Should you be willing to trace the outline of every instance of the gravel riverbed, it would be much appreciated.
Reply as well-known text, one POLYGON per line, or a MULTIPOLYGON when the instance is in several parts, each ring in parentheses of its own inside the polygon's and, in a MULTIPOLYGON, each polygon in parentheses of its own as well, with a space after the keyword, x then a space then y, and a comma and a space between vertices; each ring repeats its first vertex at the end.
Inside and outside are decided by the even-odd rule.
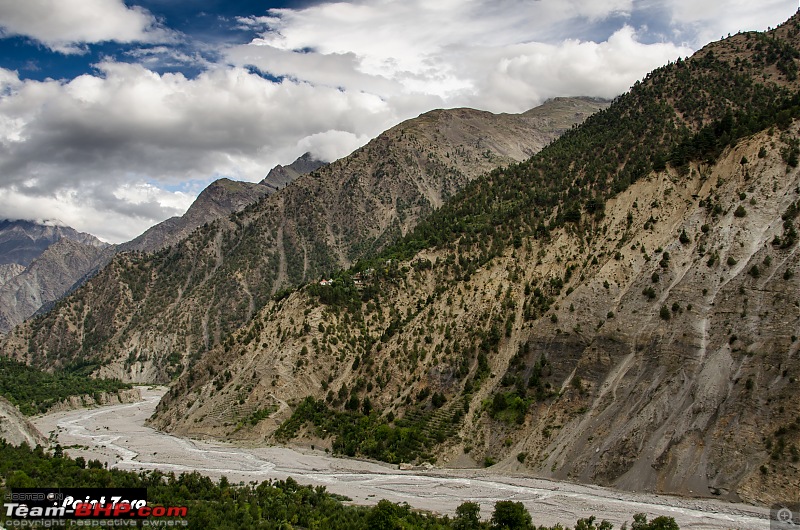
POLYGON ((246 448, 224 443, 185 439, 156 431, 144 425, 166 389, 142 387, 143 402, 54 413, 35 418, 33 422, 45 436, 54 431, 58 441, 63 447, 82 446, 87 448, 68 448, 69 456, 103 460, 111 467, 128 470, 157 469, 176 472, 197 471, 215 478, 225 475, 233 483, 292 477, 302 484, 324 485, 329 491, 349 497, 356 504, 373 504, 382 499, 407 503, 414 508, 452 515, 458 505, 467 500, 479 502, 483 516, 488 518, 497 500, 521 501, 531 513, 535 524, 573 526, 578 518, 594 515, 598 520, 607 519, 618 528, 636 513, 643 512, 652 517, 663 515, 674 517, 682 529, 729 529, 733 528, 766 530, 769 526, 769 509, 711 499, 698 499, 622 491, 606 488, 518 476, 504 476, 485 469, 463 470, 433 468, 427 471, 399 471, 396 466, 374 462, 333 457, 324 453, 281 447, 246 448))

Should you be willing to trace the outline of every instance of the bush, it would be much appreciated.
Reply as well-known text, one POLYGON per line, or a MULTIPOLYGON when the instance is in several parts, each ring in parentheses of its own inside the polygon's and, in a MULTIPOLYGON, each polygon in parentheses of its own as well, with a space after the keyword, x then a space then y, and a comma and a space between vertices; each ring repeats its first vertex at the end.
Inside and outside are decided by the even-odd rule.
POLYGON ((672 517, 661 516, 657 517, 648 523, 646 515, 642 513, 634 515, 634 520, 631 526, 631 530, 677 530, 680 528, 672 517))
POLYGON ((495 508, 491 518, 491 528, 499 530, 528 530, 533 528, 530 514, 521 502, 505 501, 496 501, 495 508))
POLYGON ((666 321, 670 320, 671 316, 669 309, 664 305, 662 305, 659 314, 660 318, 666 321))
POLYGON ((456 508, 456 514, 453 520, 453 528, 456 530, 477 530, 483 527, 480 521, 480 507, 478 503, 474 502, 464 502, 456 508))

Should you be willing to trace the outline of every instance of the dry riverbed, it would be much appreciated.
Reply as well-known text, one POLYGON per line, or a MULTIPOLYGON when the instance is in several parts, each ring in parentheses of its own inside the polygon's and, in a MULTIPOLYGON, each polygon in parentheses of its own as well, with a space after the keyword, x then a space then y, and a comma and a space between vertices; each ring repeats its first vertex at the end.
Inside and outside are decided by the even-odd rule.
POLYGON ((674 517, 682 529, 727 529, 734 528, 766 530, 769 526, 768 509, 721 501, 625 492, 606 488, 531 478, 498 475, 489 470, 453 470, 436 468, 429 471, 400 471, 393 465, 332 457, 322 452, 302 451, 281 447, 245 448, 223 443, 184 439, 155 431, 144 424, 166 389, 142 388, 143 402, 53 413, 36 418, 33 422, 45 436, 55 432, 58 441, 63 447, 82 446, 87 448, 68 448, 67 454, 107 462, 110 467, 129 470, 157 469, 176 472, 195 471, 217 478, 224 475, 233 483, 292 477, 302 484, 324 485, 329 491, 348 496, 357 504, 373 504, 382 499, 407 503, 412 507, 444 514, 453 514, 457 506, 467 500, 479 502, 483 516, 488 517, 496 500, 521 501, 531 513, 535 524, 574 526, 576 519, 592 515, 610 521, 618 528, 636 513, 643 512, 652 517, 663 515, 674 517))

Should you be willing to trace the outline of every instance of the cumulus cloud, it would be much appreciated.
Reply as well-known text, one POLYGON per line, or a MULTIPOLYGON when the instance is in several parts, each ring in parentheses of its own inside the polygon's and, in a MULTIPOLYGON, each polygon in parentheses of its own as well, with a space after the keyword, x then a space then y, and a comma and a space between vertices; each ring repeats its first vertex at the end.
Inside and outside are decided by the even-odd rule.
POLYGON ((497 49, 479 51, 460 64, 460 70, 468 71, 470 65, 477 63, 485 65, 485 75, 475 80, 476 91, 469 96, 467 104, 488 106, 497 111, 521 112, 551 97, 588 95, 607 98, 612 98, 623 92, 646 72, 669 61, 691 53, 691 49, 666 43, 645 45, 640 42, 633 28, 624 26, 603 42, 568 40, 558 44, 529 43, 497 49))
POLYGON ((272 82, 242 68, 212 68, 192 80, 180 74, 157 74, 138 64, 106 62, 97 66, 99 72, 66 81, 22 81, 11 72, 0 69, 0 83, 5 94, 0 100, 0 198, 0 211, 26 210, 26 217, 56 217, 112 241, 131 238, 153 223, 183 211, 191 201, 184 192, 168 192, 170 185, 217 176, 256 181, 276 164, 290 161, 309 149, 328 159, 339 158, 398 120, 392 109, 374 95, 290 81, 272 82), (117 223, 103 222, 112 212, 119 217, 117 223))
POLYGON ((54 50, 66 53, 80 53, 82 44, 110 41, 125 43, 130 42, 161 42, 173 40, 173 33, 160 25, 153 15, 144 9, 135 6, 129 7, 121 0, 27 0, 23 1, 5 0, 0 2, 0 26, 3 36, 19 35, 28 37, 40 42, 54 50))
POLYGON ((617 96, 649 70, 692 51, 688 47, 667 43, 643 44, 632 26, 615 27, 600 43, 578 37, 564 38, 564 25, 570 25, 573 33, 591 33, 604 19, 627 19, 635 8, 633 0, 607 0, 594 2, 553 0, 491 2, 484 0, 433 3, 415 0, 406 2, 356 3, 327 3, 298 10, 274 9, 266 16, 239 20, 240 24, 261 29, 261 36, 248 44, 230 49, 226 57, 234 64, 246 64, 276 75, 284 75, 318 84, 371 91, 389 102, 415 97, 439 100, 441 106, 469 105, 495 111, 523 111, 556 95, 591 95, 609 97, 617 96))
POLYGON ((118 0, 35 0, 11 2, 0 0, 0 24, 6 34, 25 35, 60 51, 75 51, 89 43, 109 40, 137 43, 117 59, 105 59, 91 72, 73 79, 36 81, 19 77, 18 73, 0 68, 0 210, 6 216, 54 218, 114 242, 134 237, 155 222, 183 212, 203 184, 220 177, 257 181, 275 164, 287 164, 307 150, 326 160, 340 158, 394 124, 434 108, 468 106, 498 112, 520 112, 558 95, 617 96, 653 68, 680 57, 727 32, 777 24, 789 16, 782 0, 769 0, 757 5, 736 0, 720 3, 679 0, 440 0, 394 0, 323 3, 300 9, 275 9, 262 16, 241 17, 229 23, 255 33, 251 43, 219 49, 217 64, 169 42, 174 34, 146 11, 118 0), (184 65, 204 69, 197 76, 155 72, 184 65), (658 20, 658 39, 646 24, 658 20))
POLYGON ((727 0, 720 2, 701 2, 694 0, 667 0, 663 3, 670 15, 672 25, 676 36, 685 40, 695 47, 700 47, 709 42, 739 31, 757 30, 762 31, 783 22, 797 10, 793 2, 782 0, 764 0, 757 2, 742 0, 727 0))

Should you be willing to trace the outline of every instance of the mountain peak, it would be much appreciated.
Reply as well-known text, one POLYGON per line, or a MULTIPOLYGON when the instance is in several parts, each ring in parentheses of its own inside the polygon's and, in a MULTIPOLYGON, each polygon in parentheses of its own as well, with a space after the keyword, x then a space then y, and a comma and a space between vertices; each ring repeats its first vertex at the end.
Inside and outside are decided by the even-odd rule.
POLYGON ((327 163, 318 159, 308 151, 293 162, 287 166, 278 165, 274 167, 260 183, 268 187, 274 192, 286 186, 300 176, 313 172, 327 163))
POLYGON ((5 219, 0 221, 0 264, 16 263, 23 266, 27 266, 51 245, 61 239, 66 238, 82 244, 103 248, 109 246, 91 234, 80 232, 56 220, 37 221, 31 220, 17 220, 5 219))

